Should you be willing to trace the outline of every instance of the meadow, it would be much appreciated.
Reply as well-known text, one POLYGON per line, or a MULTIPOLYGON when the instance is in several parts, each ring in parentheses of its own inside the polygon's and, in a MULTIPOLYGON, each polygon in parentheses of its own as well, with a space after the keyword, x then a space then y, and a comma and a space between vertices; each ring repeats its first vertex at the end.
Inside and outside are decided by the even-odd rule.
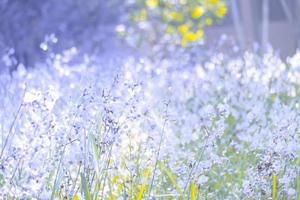
POLYGON ((279 51, 294 50, 300 45, 296 1, 278 1, 276 6, 275 1, 193 0, 87 0, 9 1, 1 0, 0 6, 0 199, 7 200, 212 200, 300 200, 300 50, 285 59, 279 51), (273 29, 275 21, 292 28, 287 41, 273 29), (215 37, 205 34, 209 27, 212 34, 215 27, 221 33, 232 30, 232 36, 219 35, 215 37), (273 50, 270 46, 273 38, 282 40, 285 48, 273 50), (215 39, 215 44, 206 38, 215 39))
POLYGON ((299 101, 300 95, 300 52, 282 61, 273 50, 262 55, 254 52, 247 52, 234 56, 213 52, 205 59, 194 57, 192 62, 189 54, 182 54, 180 59, 150 59, 146 57, 130 57, 119 60, 106 60, 96 63, 87 60, 74 64, 68 62, 77 54, 74 49, 55 56, 47 63, 33 69, 27 69, 21 66, 11 75, 0 74, 0 128, 1 132, 0 173, 0 199, 84 199, 88 200, 105 199, 139 200, 144 199, 186 199, 190 200, 211 199, 300 199, 300 139, 299 135, 300 119, 299 101))

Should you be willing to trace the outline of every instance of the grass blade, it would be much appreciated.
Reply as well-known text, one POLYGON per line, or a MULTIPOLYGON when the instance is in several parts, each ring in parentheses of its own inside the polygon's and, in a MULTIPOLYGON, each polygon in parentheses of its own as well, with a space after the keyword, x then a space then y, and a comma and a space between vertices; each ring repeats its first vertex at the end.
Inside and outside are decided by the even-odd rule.
POLYGON ((84 199, 87 200, 92 200, 92 198, 88 184, 85 177, 83 173, 81 173, 81 184, 82 190, 84 194, 84 199))
POLYGON ((194 182, 191 183, 191 188, 190 199, 192 200, 196 200, 196 196, 197 190, 196 186, 194 182))
POLYGON ((273 172, 272 177, 272 200, 277 200, 277 178, 275 174, 273 172))

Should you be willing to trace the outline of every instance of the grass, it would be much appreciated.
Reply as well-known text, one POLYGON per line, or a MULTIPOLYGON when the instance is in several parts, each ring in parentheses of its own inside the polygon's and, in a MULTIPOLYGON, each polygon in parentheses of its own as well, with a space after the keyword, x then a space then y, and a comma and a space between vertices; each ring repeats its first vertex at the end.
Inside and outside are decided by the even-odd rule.
MULTIPOLYGON (((93 158, 97 164, 97 171, 86 171, 80 165, 74 182, 72 187, 73 191, 72 200, 83 199, 89 200, 106 199, 112 200, 117 199, 139 200, 146 199, 162 199, 166 200, 170 199, 194 200, 207 199, 223 199, 227 197, 238 199, 244 199, 241 192, 243 185, 243 181, 247 176, 247 169, 253 166, 257 166, 259 162, 257 159, 259 152, 239 152, 232 148, 225 148, 229 145, 225 143, 218 143, 219 152, 225 153, 228 160, 220 165, 214 165, 204 174, 208 177, 208 181, 202 185, 197 183, 197 177, 188 178, 186 183, 182 184, 179 180, 183 178, 171 170, 168 166, 168 160, 158 160, 159 157, 156 153, 156 158, 153 164, 143 168, 142 163, 146 161, 141 154, 139 157, 128 156, 130 160, 120 157, 123 163, 123 167, 120 173, 120 169, 115 169, 112 165, 111 153, 113 148, 118 148, 113 145, 108 149, 108 153, 103 155, 99 152, 103 151, 96 144, 94 136, 90 136, 89 143, 93 150, 93 158), (129 161, 133 161, 132 169, 127 165, 129 161), (233 189, 237 191, 236 196, 232 195, 233 189), (123 169, 127 172, 124 176, 123 169)), ((271 187, 271 196, 262 195, 263 199, 270 199, 274 200, 281 199, 287 199, 284 193, 280 191, 280 186, 277 175, 273 173, 269 179, 271 187)), ((54 192, 54 198, 63 199, 61 188, 53 185, 52 189, 54 192)), ((295 190, 297 194, 299 200, 300 192, 299 173, 295 181, 295 190)), ((236 121, 229 117, 228 122, 227 136, 233 128, 232 122, 236 121)), ((131 145, 128 145, 128 152, 132 151, 131 145)), ((298 167, 300 163, 298 159, 297 163, 298 167)))
MULTIPOLYGON (((152 96, 147 99, 146 105, 138 103, 135 99, 134 87, 130 85, 116 84, 116 90, 126 91, 124 99, 120 98, 120 105, 113 107, 119 99, 104 92, 98 97, 99 91, 92 87, 90 97, 86 89, 83 96, 79 91, 73 103, 65 111, 67 116, 58 114, 57 126, 62 126, 61 130, 48 129, 48 124, 41 128, 41 136, 56 135, 50 139, 50 152, 44 153, 53 160, 42 159, 45 163, 41 163, 37 171, 29 161, 25 169, 23 157, 13 160, 14 166, 0 166, 0 191, 15 186, 21 187, 27 184, 19 180, 37 180, 26 177, 26 169, 28 174, 34 176, 38 170, 48 167, 45 178, 41 176, 48 193, 45 195, 51 199, 122 200, 163 199, 195 200, 218 199, 255 199, 270 200, 293 199, 300 200, 300 152, 296 149, 288 150, 287 145, 299 144, 299 127, 282 127, 285 123, 280 123, 287 118, 289 124, 294 122, 298 113, 296 105, 300 95, 300 89, 296 88, 296 96, 291 96, 289 90, 277 93, 273 91, 268 94, 268 87, 252 102, 252 85, 263 88, 263 84, 251 82, 236 85, 238 92, 225 91, 217 89, 203 94, 209 100, 203 100, 201 95, 197 96, 197 86, 191 92, 183 85, 180 91, 185 94, 174 95, 171 104, 152 105, 149 112, 148 104, 152 100, 152 96), (140 106, 146 110, 139 112, 134 109, 140 106), (219 103, 230 108, 219 109, 219 103), (128 117, 137 112, 139 117, 128 117), (258 113, 262 115, 258 117, 250 117, 258 113), (227 102, 223 95, 228 99, 236 102, 227 102), (3 173, 7 169, 11 169, 10 173, 3 173), (123 114, 114 116, 114 112, 123 114), (91 111, 92 115, 84 115, 91 111), (259 104, 255 110, 255 104, 259 104)), ((21 109, 16 108, 17 115, 8 122, 7 131, 4 135, 0 159, 4 156, 14 158, 11 140, 24 133, 17 128, 24 122, 18 120, 27 115, 22 109, 32 109, 31 103, 23 104, 21 109)), ((222 72, 222 76, 228 76, 220 81, 217 75, 211 75, 219 82, 235 77, 222 72)), ((33 140, 38 137, 26 129, 25 134, 33 140)), ((194 77, 188 85, 194 85, 199 79, 194 77)), ((44 199, 42 194, 31 194, 38 199, 44 199)), ((8 192, 4 199, 13 199, 8 192)), ((209 90, 213 90, 215 82, 212 82, 209 90)), ((42 148, 38 139, 37 148, 42 148)), ((158 96, 156 100, 162 101, 162 97, 158 96)), ((141 87, 139 91, 148 90, 141 87)))

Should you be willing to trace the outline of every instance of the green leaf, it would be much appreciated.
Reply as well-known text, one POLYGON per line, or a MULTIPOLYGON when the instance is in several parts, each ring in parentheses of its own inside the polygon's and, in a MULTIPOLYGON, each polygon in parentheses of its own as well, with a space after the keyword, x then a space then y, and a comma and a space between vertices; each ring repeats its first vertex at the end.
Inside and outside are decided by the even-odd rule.
POLYGON ((85 177, 83 173, 81 173, 81 183, 82 191, 84 194, 84 196, 85 200, 92 200, 92 198, 88 184, 85 177))

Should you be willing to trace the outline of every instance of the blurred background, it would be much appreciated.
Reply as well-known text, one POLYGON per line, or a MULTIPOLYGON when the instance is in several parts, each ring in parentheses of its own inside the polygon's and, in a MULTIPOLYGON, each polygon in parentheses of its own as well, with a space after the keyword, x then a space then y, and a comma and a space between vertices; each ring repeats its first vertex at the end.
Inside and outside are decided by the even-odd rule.
POLYGON ((255 43, 265 46, 270 44, 275 50, 279 50, 282 57, 293 55, 300 44, 300 0, 228 0, 229 12, 225 17, 221 24, 210 27, 207 30, 207 36, 208 44, 210 44, 223 33, 233 37, 240 45, 246 48, 250 48, 255 43))
MULTIPOLYGON (((130 0, 126 1, 118 0, 50 0, 46 1, 26 0, 0 0, 0 43, 1 67, 0 71, 6 70, 13 71, 21 64, 27 67, 32 67, 48 58, 50 54, 63 52, 63 50, 75 47, 80 50, 81 54, 109 56, 118 56, 126 54, 129 45, 122 43, 116 33, 116 27, 119 27, 120 23, 124 24, 129 19, 128 15, 139 6, 131 6, 138 1, 130 0)), ((227 8, 220 20, 210 26, 204 27, 205 39, 201 44, 199 48, 204 49, 214 48, 215 44, 221 38, 229 40, 241 50, 252 49, 258 47, 261 49, 266 49, 272 47, 279 52, 282 58, 289 56, 295 53, 300 44, 300 0, 224 0, 227 8)), ((223 51, 227 51, 226 47, 223 51)))

